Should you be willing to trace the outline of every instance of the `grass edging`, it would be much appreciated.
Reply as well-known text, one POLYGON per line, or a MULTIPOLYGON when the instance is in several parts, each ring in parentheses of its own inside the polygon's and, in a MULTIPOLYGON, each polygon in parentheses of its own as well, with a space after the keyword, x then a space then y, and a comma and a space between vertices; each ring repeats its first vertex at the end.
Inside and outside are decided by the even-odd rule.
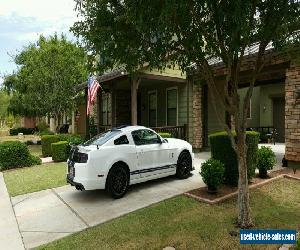
MULTIPOLYGON (((210 200, 206 198, 202 197, 186 192, 183 194, 186 196, 194 199, 198 201, 207 203, 211 205, 218 204, 235 196, 238 194, 238 190, 234 192, 226 195, 222 197, 214 199, 215 200, 210 200)), ((286 174, 282 174, 277 176, 263 181, 255 184, 249 185, 249 189, 251 189, 259 187, 279 179, 284 178, 292 179, 300 181, 300 178, 286 174)))

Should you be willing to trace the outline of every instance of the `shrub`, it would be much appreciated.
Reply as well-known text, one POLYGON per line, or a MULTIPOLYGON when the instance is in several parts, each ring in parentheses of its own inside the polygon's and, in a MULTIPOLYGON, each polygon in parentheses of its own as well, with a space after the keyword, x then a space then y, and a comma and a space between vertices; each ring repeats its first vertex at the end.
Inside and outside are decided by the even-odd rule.
POLYGON ((40 132, 48 131, 49 129, 49 125, 44 121, 40 121, 37 126, 37 130, 40 132))
POLYGON ((41 160, 37 157, 34 156, 30 154, 28 149, 26 145, 23 143, 19 141, 7 141, 0 144, 0 169, 3 170, 19 167, 26 167, 38 164, 41 164, 41 160))
MULTIPOLYGON (((212 158, 219 160, 224 164, 225 168, 225 172, 224 179, 225 183, 231 185, 236 186, 238 182, 238 163, 236 153, 232 147, 230 139, 226 132, 220 132, 210 135, 209 137, 211 148, 211 152, 212 158)), ((259 133, 251 131, 246 131, 246 143, 248 147, 247 154, 247 170, 249 181, 255 175, 255 171, 257 160, 257 154, 259 137, 259 133)))
POLYGON ((59 139, 57 135, 45 135, 41 137, 42 145, 42 153, 43 157, 52 156, 51 145, 51 144, 59 141, 59 139))
POLYGON ((42 164, 42 160, 37 156, 33 155, 30 155, 28 159, 28 163, 31 165, 29 166, 34 165, 40 165, 42 164))
POLYGON ((267 170, 271 170, 276 163, 276 158, 275 154, 270 147, 268 147, 262 146, 259 150, 258 148, 257 157, 257 167, 259 170, 259 176, 262 178, 266 178, 267 176, 267 170))
POLYGON ((51 144, 52 152, 52 157, 53 161, 58 162, 62 161, 66 161, 68 157, 69 153, 68 151, 69 143, 66 141, 58 141, 60 142, 53 143, 51 144))
POLYGON ((47 135, 54 135, 55 133, 47 129, 38 133, 40 136, 47 135))
POLYGON ((172 135, 170 133, 164 132, 159 132, 161 133, 157 133, 163 138, 172 138, 172 135))
POLYGON ((66 141, 71 145, 78 145, 83 143, 84 141, 82 137, 83 136, 71 134, 58 134, 59 141, 66 141))
POLYGON ((34 133, 36 130, 36 128, 28 128, 20 127, 18 128, 13 128, 9 130, 11 131, 9 131, 11 136, 14 136, 20 134, 18 133, 23 133, 25 135, 29 135, 34 134, 34 133))
POLYGON ((215 192, 223 182, 224 174, 225 170, 223 162, 222 164, 219 160, 212 159, 208 160, 202 164, 200 173, 202 177, 204 182, 207 186, 208 188, 208 192, 215 192))

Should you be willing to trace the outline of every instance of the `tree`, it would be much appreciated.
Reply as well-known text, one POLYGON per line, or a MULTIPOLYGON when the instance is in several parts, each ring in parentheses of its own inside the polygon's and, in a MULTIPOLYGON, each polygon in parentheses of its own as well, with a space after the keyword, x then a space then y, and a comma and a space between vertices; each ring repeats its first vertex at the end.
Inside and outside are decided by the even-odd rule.
POLYGON ((2 127, 4 125, 6 117, 8 116, 8 112, 7 111, 9 103, 9 96, 4 90, 0 88, 0 127, 2 127))
MULTIPOLYGON (((238 200, 238 225, 243 228, 251 227, 252 223, 249 205, 249 196, 246 161, 246 131, 247 113, 255 82, 265 62, 265 53, 267 45, 272 44, 277 48, 283 48, 288 41, 294 43, 299 40, 300 9, 298 0, 204 0, 200 1, 192 0, 171 1, 167 0, 89 0, 80 2, 79 13, 82 19, 73 26, 73 30, 77 35, 82 37, 89 49, 93 50, 95 54, 99 54, 110 59, 102 62, 102 67, 109 67, 123 63, 127 65, 129 71, 133 71, 146 64, 150 67, 161 69, 178 65, 183 71, 187 71, 191 65, 195 65, 212 91, 213 96, 212 100, 217 99, 222 100, 225 110, 233 117, 236 134, 236 140, 230 127, 224 122, 224 127, 231 139, 232 145, 237 155, 239 167, 238 200), (252 64, 252 76, 249 88, 244 99, 240 97, 238 91, 240 68, 245 57, 246 49, 254 44, 258 46, 255 60, 252 64), (227 68, 227 76, 224 88, 224 97, 219 94, 214 76, 215 71, 208 61, 213 58, 221 59, 227 68)), ((221 109, 214 107, 217 113, 221 109)))
POLYGON ((4 85, 7 90, 13 93, 10 103, 9 110, 15 114, 31 116, 40 116, 51 115, 57 118, 64 112, 73 111, 76 101, 76 92, 74 86, 83 82, 87 77, 87 57, 84 49, 68 41, 63 34, 59 38, 56 34, 47 38, 41 36, 36 44, 30 44, 23 49, 20 53, 15 56, 15 62, 19 67, 16 73, 5 78, 4 85))

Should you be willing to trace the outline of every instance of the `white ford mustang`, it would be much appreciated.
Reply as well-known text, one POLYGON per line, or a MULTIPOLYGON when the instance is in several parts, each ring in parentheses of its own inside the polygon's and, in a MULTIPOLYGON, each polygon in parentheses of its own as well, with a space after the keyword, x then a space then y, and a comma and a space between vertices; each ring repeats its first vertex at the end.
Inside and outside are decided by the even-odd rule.
POLYGON ((175 175, 179 178, 187 178, 190 174, 193 168, 194 155, 192 151, 192 146, 186 141, 172 138, 164 139, 154 131, 148 128, 141 126, 124 126, 118 128, 112 129, 93 138, 81 145, 72 148, 68 162, 67 182, 74 186, 79 190, 83 190, 106 189, 113 198, 121 198, 127 191, 129 185, 138 183, 171 175, 175 175))

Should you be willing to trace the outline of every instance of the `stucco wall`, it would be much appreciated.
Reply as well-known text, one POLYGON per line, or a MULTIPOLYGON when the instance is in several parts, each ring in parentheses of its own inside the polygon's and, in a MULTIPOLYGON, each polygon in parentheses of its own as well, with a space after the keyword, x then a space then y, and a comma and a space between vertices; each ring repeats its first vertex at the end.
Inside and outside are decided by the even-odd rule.
MULTIPOLYGON (((251 100, 251 119, 248 119, 248 127, 256 127, 273 126, 273 98, 278 97, 284 97, 285 88, 284 83, 279 84, 275 84, 260 86, 254 88, 253 93, 251 100)), ((239 93, 242 100, 245 96, 248 88, 239 89, 239 93)))
MULTIPOLYGON (((208 90, 208 135, 217 132, 225 130, 223 125, 225 121, 225 110, 221 100, 217 98, 212 95, 212 91, 209 87, 208 90), (215 101, 217 109, 218 109, 220 116, 220 121, 215 110, 213 103, 213 101, 215 101)), ((223 90, 224 82, 220 81, 217 82, 217 87, 221 97, 222 96, 223 96, 224 91, 223 90)))
POLYGON ((278 84, 272 85, 261 86, 260 103, 260 126, 273 126, 273 103, 272 98, 279 97, 284 97, 285 93, 284 87, 285 89, 285 86, 283 82, 282 84, 278 84))
MULTIPOLYGON (((250 127, 259 127, 260 125, 260 94, 261 92, 260 87, 255 87, 253 90, 253 92, 251 100, 251 118, 247 119, 247 126, 250 127)), ((247 92, 248 88, 243 88, 239 90, 239 95, 240 93, 241 100, 244 100, 245 96, 247 92)), ((242 104, 241 107, 239 108, 242 108, 242 104)))

